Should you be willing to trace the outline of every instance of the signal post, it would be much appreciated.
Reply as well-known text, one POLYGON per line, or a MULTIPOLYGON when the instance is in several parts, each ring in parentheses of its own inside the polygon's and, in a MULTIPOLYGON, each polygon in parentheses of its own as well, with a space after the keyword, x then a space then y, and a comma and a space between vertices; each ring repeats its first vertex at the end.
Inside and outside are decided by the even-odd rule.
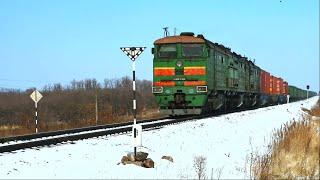
POLYGON ((43 96, 42 95, 39 91, 35 90, 30 96, 31 98, 35 103, 35 133, 38 133, 38 108, 37 110, 38 105, 37 105, 39 101, 40 101, 43 96))
POLYGON ((307 90, 307 100, 309 97, 309 90, 310 86, 308 85, 306 86, 307 90))
POLYGON ((144 50, 147 47, 123 47, 119 48, 132 60, 132 66, 133 84, 133 120, 134 120, 132 129, 133 141, 134 151, 134 155, 136 158, 137 148, 137 147, 142 145, 141 140, 142 142, 142 126, 136 124, 136 92, 135 73, 135 61, 138 57, 144 50))

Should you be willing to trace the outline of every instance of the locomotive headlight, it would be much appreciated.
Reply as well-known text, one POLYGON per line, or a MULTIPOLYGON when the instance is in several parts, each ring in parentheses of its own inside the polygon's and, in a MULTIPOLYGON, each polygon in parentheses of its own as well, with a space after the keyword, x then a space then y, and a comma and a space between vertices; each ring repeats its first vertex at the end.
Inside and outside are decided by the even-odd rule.
POLYGON ((196 90, 197 88, 197 92, 207 92, 207 86, 197 86, 196 90))
POLYGON ((182 61, 180 60, 179 59, 176 63, 176 64, 178 67, 182 67, 183 65, 182 61))
POLYGON ((152 87, 152 92, 155 93, 162 93, 163 91, 163 87, 152 87))

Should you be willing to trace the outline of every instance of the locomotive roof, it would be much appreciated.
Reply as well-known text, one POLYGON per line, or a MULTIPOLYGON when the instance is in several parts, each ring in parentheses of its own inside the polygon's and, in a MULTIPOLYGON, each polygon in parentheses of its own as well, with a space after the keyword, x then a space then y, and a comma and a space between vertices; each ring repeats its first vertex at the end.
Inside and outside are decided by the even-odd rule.
POLYGON ((229 47, 225 47, 224 45, 214 42, 211 41, 205 38, 204 37, 203 35, 193 36, 193 33, 190 34, 191 33, 184 33, 187 35, 181 35, 183 34, 176 36, 169 36, 162 38, 159 39, 154 42, 155 45, 161 44, 165 44, 184 43, 206 43, 219 48, 226 52, 227 53, 234 56, 238 58, 238 59, 245 60, 254 66, 256 66, 253 62, 246 57, 236 53, 237 52, 233 52, 229 47))
POLYGON ((192 36, 170 36, 162 38, 161 38, 155 41, 154 44, 165 44, 182 43, 205 43, 205 40, 204 39, 192 36))
POLYGON ((250 60, 246 57, 241 55, 242 54, 237 54, 237 53, 232 51, 231 48, 227 47, 224 46, 224 45, 210 41, 210 40, 205 39, 207 43, 212 45, 213 46, 217 47, 224 51, 228 54, 231 54, 240 60, 244 60, 248 62, 254 66, 259 67, 257 66, 250 60))

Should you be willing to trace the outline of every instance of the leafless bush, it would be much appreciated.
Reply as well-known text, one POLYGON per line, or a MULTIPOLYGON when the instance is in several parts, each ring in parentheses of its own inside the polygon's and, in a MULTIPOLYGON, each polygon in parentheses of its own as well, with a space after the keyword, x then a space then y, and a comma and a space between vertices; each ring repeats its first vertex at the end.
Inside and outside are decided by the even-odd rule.
POLYGON ((201 156, 197 156, 195 157, 194 158, 194 162, 193 166, 196 172, 197 176, 199 180, 201 179, 205 179, 207 178, 206 175, 206 157, 201 156))

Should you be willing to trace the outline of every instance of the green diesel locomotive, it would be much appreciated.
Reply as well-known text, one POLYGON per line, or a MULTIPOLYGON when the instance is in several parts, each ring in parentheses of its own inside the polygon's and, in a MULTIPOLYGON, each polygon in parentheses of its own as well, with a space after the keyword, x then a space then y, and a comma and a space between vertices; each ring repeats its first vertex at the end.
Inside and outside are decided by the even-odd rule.
POLYGON ((286 102, 286 96, 288 93, 288 84, 280 78, 276 78, 267 74, 247 58, 231 51, 231 49, 217 43, 212 42, 204 38, 203 35, 194 36, 194 33, 186 32, 176 36, 169 36, 156 40, 152 49, 154 55, 153 64, 153 92, 162 113, 170 115, 185 115, 205 113, 260 105, 261 106, 274 103, 282 103, 286 102))

